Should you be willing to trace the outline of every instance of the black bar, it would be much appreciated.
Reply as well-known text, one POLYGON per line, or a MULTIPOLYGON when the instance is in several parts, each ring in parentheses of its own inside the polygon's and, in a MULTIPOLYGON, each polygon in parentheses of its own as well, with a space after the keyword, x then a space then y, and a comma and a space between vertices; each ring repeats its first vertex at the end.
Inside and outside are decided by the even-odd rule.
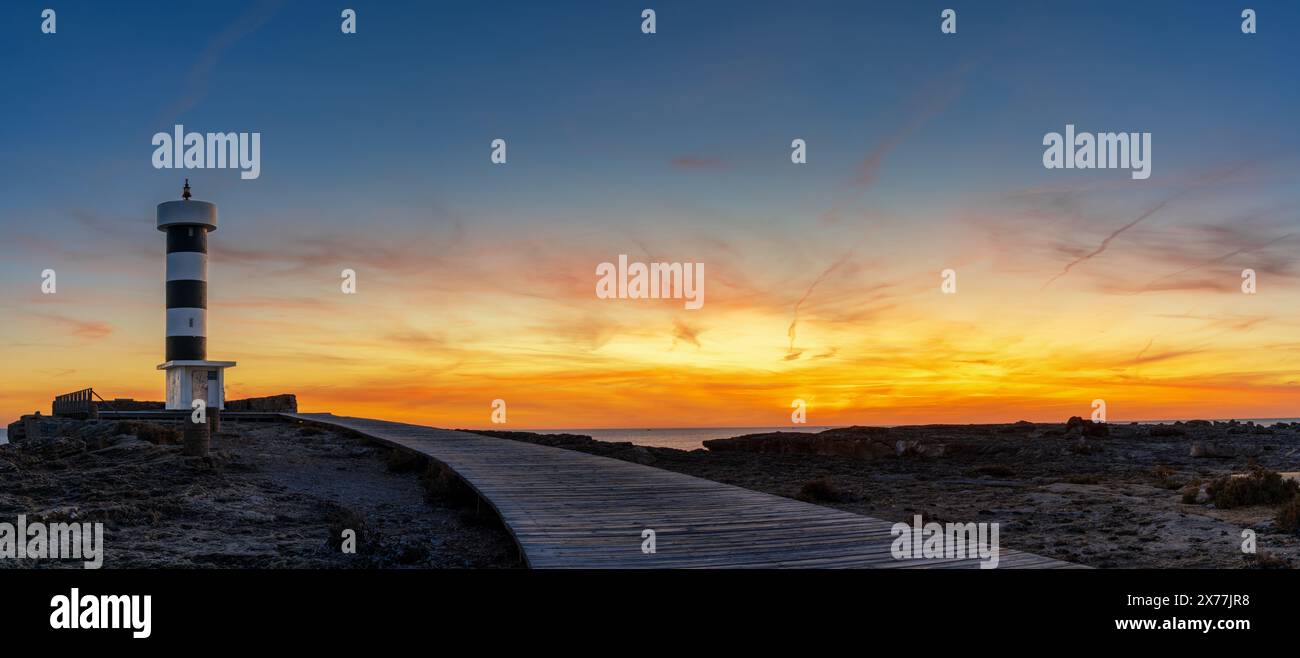
POLYGON ((167 309, 178 308, 207 308, 207 297, 206 282, 197 280, 175 280, 166 282, 166 305, 167 309))
POLYGON ((194 252, 207 253, 207 230, 201 227, 191 226, 172 226, 167 228, 167 253, 186 252, 194 252))
POLYGON ((166 341, 166 361, 181 360, 202 360, 206 358, 206 337, 180 336, 167 336, 166 341))
POLYGON ((1260 639, 1294 640, 1295 572, 1223 571, 1013 571, 883 570, 861 571, 646 571, 218 570, 99 571, 14 569, 5 574, 0 610, 5 629, 45 648, 78 641, 135 646, 193 646, 199 640, 206 651, 225 643, 243 650, 271 639, 292 641, 296 647, 343 642, 434 642, 432 635, 453 634, 496 644, 515 636, 533 642, 544 636, 563 644, 609 642, 611 637, 674 646, 713 639, 725 644, 728 656, 746 644, 766 649, 758 655, 785 655, 776 649, 786 643, 801 656, 812 646, 850 646, 845 642, 905 643, 908 655, 954 655, 964 646, 984 646, 1017 656, 1042 647, 1132 647, 1155 642, 1165 649, 1190 644, 1262 648, 1260 639), (76 587, 81 595, 151 595, 151 638, 135 639, 128 630, 72 630, 51 628, 51 599, 76 587), (1172 618, 1249 621, 1249 630, 1117 630, 1116 620, 1172 618), (1155 607, 1131 603, 1130 596, 1155 597, 1190 596, 1190 604, 1155 607), (1206 603, 1213 594, 1246 597, 1233 606, 1206 603))

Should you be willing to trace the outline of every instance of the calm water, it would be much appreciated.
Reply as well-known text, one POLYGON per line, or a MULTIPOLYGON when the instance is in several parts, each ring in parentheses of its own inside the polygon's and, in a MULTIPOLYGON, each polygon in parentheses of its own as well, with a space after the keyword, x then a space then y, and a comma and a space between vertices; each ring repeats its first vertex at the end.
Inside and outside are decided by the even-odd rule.
MULTIPOLYGON (((654 429, 634 428, 586 429, 524 430, 547 434, 558 434, 565 433, 586 435, 598 440, 613 442, 629 442, 639 445, 655 447, 667 447, 688 450, 702 448, 705 440, 779 431, 808 433, 824 431, 834 426, 784 426, 780 427, 680 428, 664 428, 654 429)), ((1278 418, 1274 419, 1241 419, 1241 422, 1253 421, 1261 425, 1268 425, 1280 422, 1300 422, 1300 418, 1278 418)), ((0 445, 8 442, 6 429, 0 426, 0 445)), ((1175 421, 1138 421, 1145 423, 1171 423, 1175 421)))
POLYGON ((830 429, 831 426, 802 426, 764 427, 690 428, 661 428, 569 429, 525 430, 546 434, 575 434, 591 436, 593 439, 611 442, 629 442, 639 445, 655 447, 666 447, 687 450, 702 448, 705 440, 734 437, 749 434, 783 431, 813 433, 830 429))
MULTIPOLYGON (((587 435, 597 440, 613 442, 629 442, 639 445, 655 447, 666 447, 687 450, 702 448, 705 440, 734 437, 749 434, 783 431, 813 433, 830 429, 835 426, 783 426, 779 427, 673 428, 658 428, 654 429, 634 428, 527 430, 545 434, 572 434, 587 435)), ((1300 422, 1300 418, 1274 418, 1270 419, 1238 419, 1243 423, 1252 421, 1260 425, 1269 425, 1280 422, 1300 422)), ((1174 423, 1173 419, 1152 421, 1136 421, 1145 424, 1174 423)), ((1118 424, 1125 424, 1132 421, 1112 421, 1118 424)))

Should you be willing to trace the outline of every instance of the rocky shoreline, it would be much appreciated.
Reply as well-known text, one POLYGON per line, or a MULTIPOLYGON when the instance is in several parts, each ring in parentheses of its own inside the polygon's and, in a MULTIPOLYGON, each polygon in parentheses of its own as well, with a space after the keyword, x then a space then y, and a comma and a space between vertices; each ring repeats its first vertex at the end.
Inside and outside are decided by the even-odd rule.
MULTIPOLYGON (((491 568, 520 566, 514 543, 495 517, 476 512, 473 502, 442 482, 421 463, 348 435, 284 422, 228 422, 212 438, 212 452, 205 458, 182 456, 179 432, 164 425, 132 421, 84 421, 42 417, 39 437, 0 446, 0 520, 12 523, 19 514, 29 521, 104 523, 104 568, 491 568), (344 529, 356 532, 356 552, 350 555, 341 549, 344 529)), ((80 562, 0 559, 0 568, 80 567, 80 562)))
POLYGON ((626 460, 893 521, 909 521, 918 513, 928 522, 1000 522, 1002 545, 1091 566, 1107 568, 1247 568, 1300 566, 1300 534, 1278 521, 1297 504, 1285 483, 1300 470, 1300 423, 1263 426, 1252 423, 1195 421, 1158 425, 1096 423, 1074 417, 1069 422, 838 428, 815 434, 781 432, 707 441, 705 449, 689 451, 596 441, 587 436, 488 431, 478 433, 576 450, 626 460), (1280 487, 1277 499, 1241 497, 1230 506, 1225 484, 1255 484, 1258 472, 1260 486, 1280 487), (1245 530, 1255 533, 1256 553, 1242 552, 1245 530))
MULTIPOLYGON (((594 440, 585 436, 483 431, 477 433, 608 456, 893 521, 998 522, 1003 546, 1102 568, 1247 568, 1300 566, 1300 484, 1300 423, 1261 426, 1250 423, 1194 421, 1161 425, 1098 424, 1075 418, 1065 423, 838 428, 815 434, 779 432, 708 441, 706 449, 687 451, 594 440), (1254 533, 1256 552, 1242 552, 1244 531, 1254 533)), ((182 456, 178 433, 168 426, 136 421, 84 421, 43 417, 38 438, 0 447, 0 522, 24 514, 30 521, 104 522, 106 568, 488 568, 520 566, 513 542, 495 517, 475 511, 474 499, 426 461, 342 433, 286 422, 229 422, 213 437, 211 454, 204 458, 182 456), (340 551, 341 530, 357 530, 357 554, 340 551)), ((69 563, 3 559, 0 567, 68 567, 69 563)))

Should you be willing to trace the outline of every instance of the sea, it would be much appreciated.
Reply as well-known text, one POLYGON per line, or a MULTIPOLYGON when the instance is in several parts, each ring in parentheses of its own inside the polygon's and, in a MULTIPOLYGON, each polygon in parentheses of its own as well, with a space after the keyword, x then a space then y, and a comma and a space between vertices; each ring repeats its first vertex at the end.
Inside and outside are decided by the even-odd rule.
MULTIPOLYGON (((728 438, 751 434, 778 432, 816 433, 839 426, 801 426, 756 427, 682 428, 626 428, 521 430, 545 434, 575 434, 589 436, 597 440, 611 442, 626 442, 649 447, 665 447, 686 450, 702 449, 704 440, 728 438)), ((1257 418, 1253 419, 1237 419, 1240 423, 1254 422, 1258 425, 1269 425, 1282 422, 1300 422, 1300 418, 1257 418)), ((1117 423, 1138 422, 1144 424, 1170 424, 1178 421, 1172 420, 1154 420, 1150 421, 1111 421, 1117 423)), ((877 425, 885 428, 892 425, 877 425)))
MULTIPOLYGON (((611 442, 626 442, 649 447, 665 447, 686 450, 702 449, 704 440, 728 438, 750 434, 778 432, 790 432, 813 433, 820 432, 838 426, 780 426, 774 427, 667 428, 597 428, 522 430, 546 434, 574 434, 590 436, 597 440, 611 442)), ((1272 418, 1268 419, 1239 419, 1242 423, 1252 421, 1260 425, 1269 425, 1281 422, 1300 422, 1300 418, 1272 418)), ((0 445, 8 443, 7 430, 0 426, 0 445)), ((1159 421, 1136 421, 1146 424, 1173 423, 1177 421, 1163 420, 1159 421)))
POLYGON ((691 450, 703 448, 703 441, 714 439, 735 437, 750 434, 766 433, 782 431, 787 432, 816 433, 832 428, 834 426, 802 426, 760 427, 681 428, 652 428, 555 429, 525 430, 543 434, 575 434, 589 436, 597 440, 609 442, 629 442, 640 446, 673 448, 683 450, 691 450))

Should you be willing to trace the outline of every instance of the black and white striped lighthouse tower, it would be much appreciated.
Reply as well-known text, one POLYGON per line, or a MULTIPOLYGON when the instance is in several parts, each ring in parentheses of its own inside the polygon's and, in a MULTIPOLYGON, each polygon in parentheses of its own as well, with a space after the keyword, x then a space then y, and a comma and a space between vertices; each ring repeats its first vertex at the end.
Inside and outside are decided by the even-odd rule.
POLYGON ((166 409, 187 410, 193 408, 193 400, 204 400, 209 409, 222 409, 224 405, 224 370, 237 364, 226 361, 208 361, 206 352, 207 320, 207 235, 217 229, 217 209, 215 204, 191 199, 189 183, 187 178, 181 200, 161 203, 157 207, 157 229, 166 233, 166 361, 157 368, 166 371, 167 393, 166 409))

